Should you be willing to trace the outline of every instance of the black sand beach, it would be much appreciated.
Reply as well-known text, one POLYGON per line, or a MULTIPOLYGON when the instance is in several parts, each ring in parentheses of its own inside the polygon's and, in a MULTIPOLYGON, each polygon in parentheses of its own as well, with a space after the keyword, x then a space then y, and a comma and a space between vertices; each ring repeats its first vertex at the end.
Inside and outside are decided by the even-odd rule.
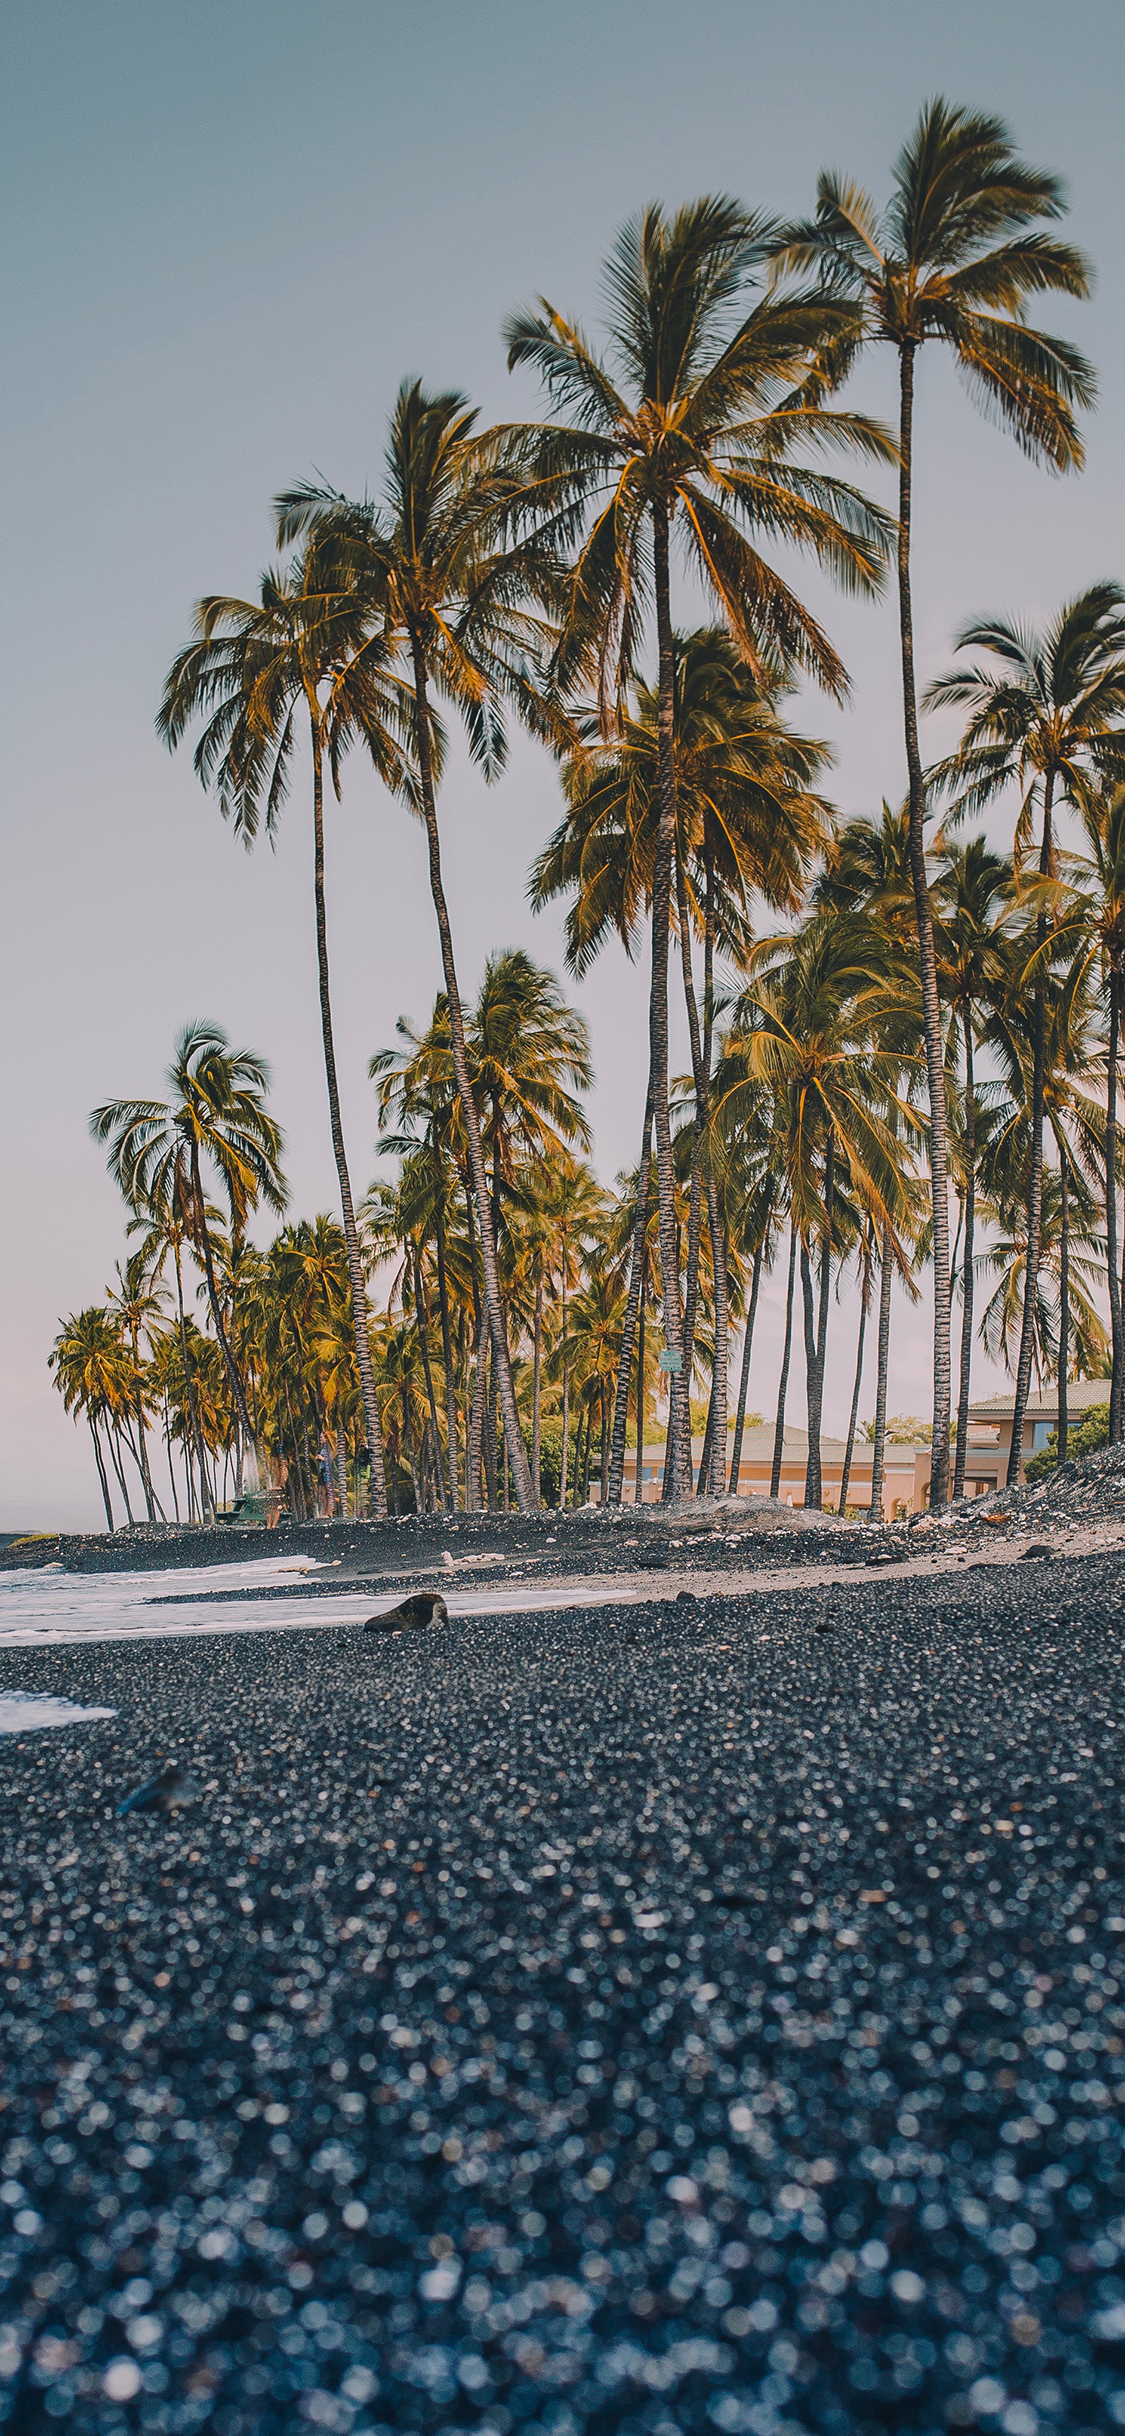
POLYGON ((724 1596, 664 1595, 656 1577, 638 1604, 456 1620, 441 1631, 388 1639, 334 1627, 3 1652, 2 1683, 118 1710, 115 1719, 0 1739, 3 1820, 0 2425, 96 2431, 466 2430, 852 2436, 890 2429, 1108 2430, 1125 2423, 1125 2186, 1120 2133, 1125 2084, 1122 1612, 1125 1554, 1114 1550, 902 1579, 872 1571, 724 1596), (113 1814, 124 1793, 168 1759, 191 1766, 204 1797, 176 1821, 113 1814))

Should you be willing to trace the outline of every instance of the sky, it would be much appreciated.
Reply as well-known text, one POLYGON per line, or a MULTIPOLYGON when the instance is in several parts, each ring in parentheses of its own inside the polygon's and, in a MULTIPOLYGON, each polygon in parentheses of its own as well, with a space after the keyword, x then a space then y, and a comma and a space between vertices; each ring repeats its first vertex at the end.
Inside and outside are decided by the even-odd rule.
MULTIPOLYGON (((1123 337, 1119 140, 1125 21, 1116 0, 942 0, 792 0, 784 11, 736 0, 569 0, 413 1, 195 0, 192 7, 19 0, 7 17, 0 142, 4 219, 4 590, 3 1178, 0 1182, 0 1529, 100 1526, 90 1448, 51 1386, 46 1359, 62 1315, 102 1296, 123 1246, 122 1211, 86 1122, 103 1098, 157 1093, 176 1031, 205 1015, 269 1058, 296 1214, 336 1206, 317 1017, 308 802, 298 773, 276 851, 243 852, 181 755, 170 759, 153 731, 163 680, 203 592, 250 592, 272 553, 270 498, 313 471, 350 493, 378 485, 387 411, 405 374, 466 391, 489 419, 533 409, 530 380, 507 375, 499 332, 506 313, 542 293, 597 331, 600 267, 622 222, 645 203, 725 190, 781 216, 810 208, 820 167, 846 170, 883 196, 892 159, 931 93, 1002 112, 1025 155, 1065 176, 1071 234, 1097 264, 1095 300, 1050 309, 1098 366, 1102 386, 1082 476, 1051 480, 983 419, 931 348, 922 360, 917 424, 916 645, 921 680, 947 664, 954 630, 967 615, 1000 609, 1040 623, 1092 579, 1121 572, 1123 337)), ((356 762, 328 822, 329 932, 346 1135, 359 1189, 375 1174, 375 1109, 366 1065, 402 1013, 423 1020, 441 979, 420 830, 356 762)), ((561 972, 562 915, 529 913, 527 867, 557 817, 557 778, 538 749, 517 741, 505 781, 491 789, 455 755, 440 810, 462 989, 471 994, 489 950, 517 943, 561 972)), ((847 811, 904 791, 893 606, 845 603, 807 567, 794 572, 846 656, 853 694, 842 714, 810 694, 800 716, 837 751, 831 790, 847 811)), ((645 1082, 645 975, 614 948, 574 994, 592 1028, 597 1169, 607 1181, 637 1158, 645 1082)), ((897 1297, 892 1331, 891 1411, 927 1410, 928 1315, 897 1297)), ((825 1428, 843 1427, 850 1390, 856 1307, 846 1294, 831 1329, 825 1428)), ((780 1330, 777 1287, 766 1296, 749 1401, 772 1404, 780 1330)), ((859 403, 893 414, 893 365, 871 360, 854 388, 859 403)), ((985 1393, 995 1376, 979 1355, 973 1381, 985 1393)))

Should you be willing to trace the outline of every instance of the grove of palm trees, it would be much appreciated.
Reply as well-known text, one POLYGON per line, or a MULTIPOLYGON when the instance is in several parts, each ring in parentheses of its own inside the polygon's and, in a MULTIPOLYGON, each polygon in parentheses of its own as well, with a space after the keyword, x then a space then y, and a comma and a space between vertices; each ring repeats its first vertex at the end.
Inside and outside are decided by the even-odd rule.
POLYGON ((589 326, 542 298, 506 324, 507 357, 541 384, 541 417, 484 427, 465 396, 404 379, 369 494, 300 479, 273 503, 276 556, 252 599, 208 595, 170 669, 156 724, 170 751, 190 745, 199 779, 247 849, 309 820, 320 1028, 338 1206, 294 1215, 264 1044, 232 1046, 218 1010, 189 1009, 177 1043, 141 1043, 90 1119, 123 1201, 123 1255, 105 1301, 64 1318, 50 1360, 67 1408, 88 1429, 107 1523, 501 1510, 622 1501, 628 1450, 663 1441, 662 1497, 736 1493, 747 1408, 777 1417, 776 1492, 787 1394, 808 1427, 805 1505, 821 1508, 825 1375, 848 1376, 852 1454, 860 1411, 875 1412, 871 1517, 879 1520, 893 1290, 933 1298, 932 1507, 962 1496, 975 1348, 1012 1374, 1014 1482, 1028 1395, 1057 1379, 1065 1459, 1067 1380, 1105 1376, 1111 1441, 1125 1434, 1125 1283, 1118 1078, 1125 957, 1125 590, 1102 565, 1037 628, 1007 594, 999 555, 991 601, 967 601, 944 666, 919 667, 913 635, 927 570, 911 547, 916 405, 938 348, 1043 476, 1078 476, 1096 376, 1074 345, 1037 325, 1045 301, 1087 295, 1091 267, 1063 237, 1060 181, 1024 163, 1001 119, 936 100, 925 106, 878 199, 825 173, 809 217, 788 225, 725 196, 642 210, 615 239, 589 326), (565 908, 567 972, 576 983, 614 942, 648 972, 648 1084, 636 1114, 636 1164, 611 1183, 596 1173, 587 1092, 612 1054, 528 947, 498 939, 481 973, 458 957, 443 872, 443 782, 458 731, 487 779, 503 785, 510 732, 522 724, 557 768, 558 822, 528 858, 528 905, 565 908), (437 930, 430 995, 399 1011, 393 1039, 342 1042, 334 1017, 326 890, 335 805, 359 764, 415 822, 437 930), (901 714, 866 814, 839 811, 816 701, 852 698, 841 651, 803 595, 802 566, 861 599, 897 589, 901 714), (339 1070, 362 1057, 379 1156, 344 1138, 339 1070), (785 1291, 783 1376, 766 1374, 753 1342, 764 1280, 785 1291), (858 413, 847 384, 867 355, 896 370, 895 414, 858 413), (171 1054, 165 1097, 140 1098, 158 1053, 171 1054), (962 731, 928 756, 927 719, 962 731))

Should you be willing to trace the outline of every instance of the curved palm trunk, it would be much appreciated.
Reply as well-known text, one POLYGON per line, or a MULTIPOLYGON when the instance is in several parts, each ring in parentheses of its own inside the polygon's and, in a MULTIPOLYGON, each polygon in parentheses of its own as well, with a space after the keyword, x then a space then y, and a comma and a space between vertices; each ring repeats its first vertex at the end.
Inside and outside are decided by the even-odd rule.
POLYGON ((106 1516, 108 1531, 113 1534, 115 1527, 107 1478, 93 1414, 88 1411, 87 1416, 106 1516))
POLYGON ((631 1250, 629 1278, 623 1323, 621 1352, 615 1399, 606 1503, 619 1504, 622 1500, 628 1407, 633 1348, 641 1310, 642 1282, 645 1260, 650 1172, 650 1141, 652 1126, 652 1080, 650 1067, 631 1250))
POLYGON ((1109 1031, 1107 1073, 1105 1144, 1105 1190, 1107 1265, 1112 1341, 1112 1377, 1110 1411, 1110 1444, 1121 1442, 1124 1405, 1122 1308, 1117 1253, 1118 1235, 1117 1136, 1117 1068, 1120 1033, 1121 992, 1121 972, 1111 959, 1109 982, 1109 1031))
POLYGON ((652 958, 649 1025, 651 1082, 655 1136, 664 1328, 667 1347, 681 1358, 681 1370, 669 1373, 669 1434, 665 1495, 673 1499, 691 1494, 690 1383, 684 1352, 668 1085, 668 965, 672 868, 675 843, 677 796, 674 751, 674 653, 670 606, 668 514, 662 505, 653 508, 655 598, 659 660, 658 749, 660 809, 652 897, 652 958))
POLYGON ((975 1081, 972 1032, 970 1012, 967 1007, 963 1013, 966 1068, 965 1133, 966 1178, 965 1182, 962 1304, 963 1308, 960 1350, 960 1367, 956 1449, 953 1493, 955 1500, 963 1497, 967 1455, 975 1281, 975 1081))
POLYGON ((729 1495, 739 1495, 739 1481, 750 1366, 764 1252, 764 1243, 760 1243, 755 1251, 752 1275, 751 1294, 744 1334, 729 1484, 729 1495))
MULTIPOLYGON (((1043 1144, 1046 1030, 1045 993, 1041 975, 1037 973, 1033 1004, 1033 1050, 1030 1143, 1024 1295, 1010 1446, 1006 1482, 1009 1487, 1019 1484, 1024 1422, 1031 1381, 1042 1230, 1043 1144)), ((1049 876, 1053 866, 1052 815, 1053 772, 1048 769, 1044 784, 1043 834, 1039 866, 1041 876, 1049 876)), ((1042 950, 1047 936, 1047 916, 1041 912, 1036 923, 1036 948, 1042 950)))
POLYGON ((375 1519, 386 1519, 387 1508, 382 1431, 371 1359, 366 1289, 342 1126, 334 1045, 327 944, 324 875, 323 777, 321 735, 318 707, 314 697, 309 703, 313 764, 314 886, 320 1013, 332 1143, 337 1173, 348 1262, 354 1333, 369 1454, 372 1510, 375 1519))
POLYGON ((1069 1194, 1065 1143, 1060 1140, 1060 1312, 1058 1367, 1058 1413, 1057 1436, 1058 1461, 1061 1465, 1068 1460, 1068 1379, 1070 1327, 1069 1260, 1069 1194))
POLYGON ((854 1454, 865 1347, 865 1338, 868 1309, 868 1295, 865 1272, 864 1286, 861 1292, 861 1305, 857 1341, 857 1349, 849 1423, 839 1494, 838 1511, 841 1520, 845 1519, 850 1475, 854 1454))
POLYGON ((884 1233, 882 1241, 877 1367, 877 1384, 873 1447, 871 1497, 868 1520, 872 1525, 881 1526, 884 1520, 883 1503, 891 1298, 893 1279, 893 1254, 889 1228, 884 1233))
POLYGON ((948 1140, 942 1035, 932 915, 925 863, 925 788, 919 748, 913 638, 910 556, 911 533, 914 343, 900 348, 900 472, 897 558, 905 740, 910 802, 910 852, 917 926, 930 1115, 930 1150, 934 1283, 933 1414, 931 1510, 943 1510, 949 1499, 951 1384, 950 1277, 948 1197, 948 1140))
POLYGON ((520 1512, 532 1512, 535 1503, 530 1468, 520 1429, 500 1291, 495 1244, 479 1119, 470 1084, 462 1008, 454 961, 452 936, 442 878, 440 848, 431 762, 426 665, 420 635, 411 634, 420 789, 427 836, 430 886, 437 922, 449 1016, 455 1078, 462 1106, 480 1232, 485 1302, 492 1342, 494 1367, 520 1512))
POLYGON ((778 1393, 770 1492, 771 1499, 776 1499, 779 1494, 784 1448, 785 1411, 791 1354, 794 1288, 797 1245, 797 1232, 795 1223, 791 1223, 785 1313, 785 1326, 781 1369, 778 1393))

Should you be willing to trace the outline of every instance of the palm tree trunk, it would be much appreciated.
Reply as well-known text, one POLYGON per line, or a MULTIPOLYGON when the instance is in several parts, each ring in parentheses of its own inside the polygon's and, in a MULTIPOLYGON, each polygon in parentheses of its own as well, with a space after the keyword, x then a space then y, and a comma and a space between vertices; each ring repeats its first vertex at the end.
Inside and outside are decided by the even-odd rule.
POLYGON ((313 767, 314 887, 321 1028, 333 1151, 338 1180, 349 1273, 354 1335, 371 1469, 372 1510, 376 1519, 386 1519, 387 1508, 381 1425, 371 1358, 365 1282, 342 1127, 331 1008, 324 881, 323 776, 320 716, 315 694, 309 696, 313 767))
POLYGON ((448 1476, 450 1511, 456 1513, 459 1503, 458 1455, 458 1426, 449 1299, 445 1257, 444 1194, 440 1189, 435 1202, 435 1239, 440 1323, 441 1329, 446 1405, 448 1476))
POLYGON ((179 1239, 174 1246, 179 1333, 188 1407, 199 1471, 200 1485, 200 1519, 205 1520, 207 1509, 207 1479, 203 1438, 193 1375, 189 1355, 183 1299, 179 1239))
POLYGON ((531 1467, 536 1509, 540 1510, 542 1506, 541 1475, 541 1376, 542 1348, 543 1282, 541 1258, 536 1278, 533 1331, 533 1418, 531 1467))
POLYGON ((739 1480, 751 1356, 763 1261, 764 1243, 759 1243, 755 1251, 752 1275, 751 1294, 744 1335, 729 1484, 729 1495, 739 1495, 739 1480))
POLYGON ((494 1346, 486 1342, 488 1388, 485 1405, 484 1460, 488 1507, 491 1512, 498 1508, 498 1456, 500 1448, 500 1433, 498 1425, 498 1385, 494 1346))
MULTIPOLYGON (((564 1361, 562 1373, 562 1438, 559 1507, 560 1511, 566 1508, 568 1489, 570 1417, 570 1376, 569 1363, 564 1361)), ((563 1334, 565 1339, 566 1311, 565 1283, 562 1298, 562 1314, 563 1334)))
POLYGON ((599 1504, 604 1502, 606 1480, 608 1468, 609 1426, 609 1404, 604 1379, 599 1390, 600 1419, 600 1440, 599 1459, 600 1465, 599 1488, 599 1504))
POLYGON ((640 1290, 637 1321, 637 1448, 634 1489, 634 1505, 643 1504, 645 1405, 645 1335, 648 1247, 646 1234, 642 1239, 640 1290))
POLYGON ((470 1442, 466 1484, 466 1506, 468 1511, 479 1511, 486 1378, 485 1367, 485 1350, 487 1334, 487 1315, 482 1309, 478 1329, 470 1428, 470 1442))
POLYGON ((911 544, 914 341, 900 347, 900 471, 897 557, 904 720, 910 811, 910 851, 917 926, 930 1114, 930 1151, 934 1285, 933 1408, 931 1511, 944 1510, 949 1498, 951 1390, 950 1272, 948 1198, 948 1140, 942 1033, 932 915, 927 880, 924 831, 926 799, 919 745, 913 638, 910 552, 911 544))
MULTIPOLYGON (((1045 1081, 1046 1008, 1042 974, 1037 971, 1033 1002, 1033 1048, 1027 1230, 1022 1321, 1017 1365, 1011 1441, 1006 1478, 1008 1488, 1019 1484, 1024 1420, 1031 1381, 1042 1227, 1044 1087, 1045 1081)), ((1053 771, 1048 769, 1044 782, 1043 835, 1039 866, 1041 876, 1049 876, 1054 864, 1051 826, 1053 771)), ((1047 936, 1047 917, 1041 911, 1036 923, 1036 946, 1041 952, 1047 936)))
POLYGON ((793 1306, 797 1241, 797 1228, 791 1222, 785 1313, 785 1326, 781 1369, 778 1393, 770 1493, 771 1499, 776 1499, 779 1494, 784 1448, 785 1407, 787 1396, 792 1339, 793 1306))
POLYGON ((107 1476, 105 1469, 93 1414, 88 1411, 87 1416, 106 1516, 108 1530, 112 1534, 115 1528, 107 1476))
POLYGON ((963 1498, 967 1455, 975 1288, 975 1078, 971 1016, 966 1007, 963 1014, 966 1065, 964 1237, 962 1264, 962 1319, 957 1433, 953 1493, 955 1499, 963 1498))
POLYGON ((806 1472, 805 1505, 819 1511, 823 1502, 821 1440, 826 1345, 831 1279, 831 1238, 834 1207, 834 1130, 830 1128, 827 1136, 824 1179, 825 1219, 819 1266, 818 1301, 815 1335, 812 1326, 813 1307, 811 1265, 806 1246, 802 1243, 802 1278, 806 1318, 807 1403, 808 1454, 806 1472))
POLYGON ((1060 1311, 1058 1370, 1058 1412, 1057 1435, 1058 1461, 1061 1465, 1068 1460, 1068 1384, 1070 1320, 1069 1258, 1069 1194, 1065 1143, 1060 1140, 1060 1311))
MULTIPOLYGON (((684 1328, 684 1360, 689 1376, 693 1365, 705 1141, 709 1114, 711 977, 710 972, 710 939, 705 950, 705 1006, 707 1010, 706 1041, 701 1035, 692 968, 689 911, 681 857, 677 851, 675 863, 682 967, 692 1060, 695 1107, 692 1141, 692 1158, 684 1328)), ((714 1411, 714 1426, 708 1429, 709 1446, 700 1465, 699 1494, 713 1490, 712 1465, 715 1447, 721 1449, 720 1462, 725 1460, 727 1425, 727 1371, 728 1367, 726 1253, 714 1180, 708 1173, 705 1186, 713 1267, 715 1337, 711 1407, 714 1411)), ((708 927, 713 918, 708 902, 708 927)))
POLYGON ((628 1286, 623 1324, 621 1354, 614 1408, 607 1503, 619 1504, 622 1498, 629 1389, 631 1375, 633 1346, 640 1304, 642 1270, 644 1266, 651 1159, 650 1146, 653 1100, 651 1062, 646 1096, 644 1130, 639 1168, 628 1286))
POLYGON ((893 1276, 893 1256, 890 1230, 886 1229, 882 1241, 877 1366, 877 1383, 872 1462, 872 1478, 869 1523, 880 1527, 883 1522, 883 1497, 891 1303, 893 1276))
POLYGON ((867 1273, 865 1269, 861 1293, 861 1304, 857 1342, 857 1351, 847 1438, 841 1476, 838 1510, 841 1521, 846 1517, 847 1496, 854 1453, 864 1357, 868 1304, 867 1273))
POLYGON ((1112 1376, 1110 1410, 1110 1444, 1120 1443, 1122 1436, 1125 1378, 1120 1281, 1118 1271, 1117 1105, 1117 1067, 1120 1032, 1121 972, 1111 959, 1109 981, 1109 1033, 1107 1067, 1105 1146, 1105 1190, 1107 1265, 1112 1345, 1112 1376))
MULTIPOLYGON (((440 1443, 437 1408, 428 1340, 428 1317, 422 1288, 420 1259, 416 1251, 411 1252, 411 1263, 413 1274, 415 1309, 421 1351, 435 1455, 440 1443)), ((444 1511, 444 1494, 440 1502, 444 1511)))
POLYGON ((684 1353, 683 1319, 680 1298, 668 1078, 668 963, 672 870, 676 833, 677 792, 674 753, 674 651, 670 604, 668 514, 663 504, 653 508, 655 601, 659 657, 658 750, 660 808, 652 896, 652 960, 649 1026, 651 1079, 656 1155, 664 1329, 667 1348, 681 1356, 681 1370, 669 1373, 669 1448, 666 1494, 672 1498, 691 1494, 690 1379, 684 1353))
MULTIPOLYGON (((243 1443, 253 1447, 253 1437, 247 1403, 240 1375, 227 1336, 219 1299, 202 1189, 198 1143, 193 1135, 191 1146, 191 1179, 194 1208, 194 1232, 198 1248, 202 1254, 209 1302, 217 1336, 230 1383, 234 1406, 243 1443)), ((240 1443, 236 1471, 236 1489, 241 1494, 242 1478, 242 1447, 240 1443)))
POLYGON ((427 674, 421 634, 411 631, 420 791, 427 834, 430 886, 438 927, 443 973, 448 1004, 454 1073, 461 1102, 481 1239, 484 1292, 505 1431, 510 1449, 519 1511, 527 1513, 535 1508, 531 1472, 520 1429, 504 1319, 479 1118, 470 1084, 462 1007, 455 968, 451 928, 443 883, 430 745, 427 674))
POLYGON ((134 1518, 132 1514, 125 1476, 120 1454, 116 1431, 108 1418, 103 1422, 111 1461, 123 1498, 129 1528, 134 1527, 134 1518))

